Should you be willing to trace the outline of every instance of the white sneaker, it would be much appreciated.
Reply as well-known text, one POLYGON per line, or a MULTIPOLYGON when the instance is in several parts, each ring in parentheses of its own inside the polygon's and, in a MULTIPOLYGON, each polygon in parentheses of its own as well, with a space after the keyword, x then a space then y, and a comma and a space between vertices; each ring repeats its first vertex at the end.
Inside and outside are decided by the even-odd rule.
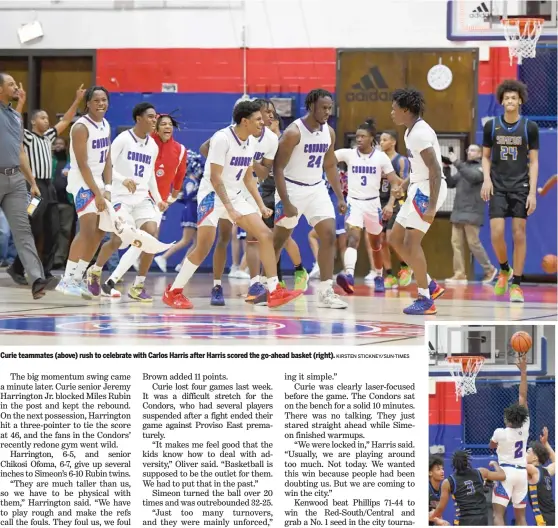
POLYGON ((249 273, 245 272, 245 271, 238 268, 233 269, 232 267, 229 273, 229 278, 236 279, 250 279, 250 277, 249 273))
POLYGON ((167 271, 167 262, 165 258, 161 255, 154 257, 154 260, 156 264, 162 272, 166 273, 167 271))
POLYGON ((373 270, 372 270, 365 276, 364 281, 366 283, 373 283, 376 276, 376 272, 373 270))
POLYGON ((314 263, 314 265, 311 271, 308 276, 309 280, 313 280, 321 278, 320 277, 320 271, 319 267, 317 263, 314 263))
POLYGON ((323 308, 340 309, 344 309, 348 307, 348 303, 342 300, 340 296, 334 293, 333 288, 330 288, 322 292, 321 290, 318 294, 318 307, 323 308))

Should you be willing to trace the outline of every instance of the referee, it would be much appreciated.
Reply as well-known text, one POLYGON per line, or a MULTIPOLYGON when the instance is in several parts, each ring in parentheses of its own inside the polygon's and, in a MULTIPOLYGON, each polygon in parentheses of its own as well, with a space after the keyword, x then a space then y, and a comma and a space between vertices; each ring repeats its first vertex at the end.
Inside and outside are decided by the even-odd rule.
POLYGON ((42 266, 32 236, 27 211, 28 204, 26 182, 30 185, 31 195, 39 196, 40 192, 34 180, 33 175, 29 167, 28 157, 23 148, 23 129, 21 115, 12 108, 11 103, 18 98, 18 88, 13 78, 8 74, 0 73, 0 206, 4 212, 9 224, 17 251, 24 265, 31 282, 33 298, 38 299, 44 296, 46 289, 56 286, 56 281, 49 281, 45 280, 42 266))
MULTIPOLYGON (((31 218, 31 227, 37 250, 41 258, 46 280, 53 277, 52 272, 58 244, 58 237, 60 226, 57 195, 52 179, 52 146, 56 138, 67 129, 71 123, 84 96, 85 92, 82 84, 77 91, 75 100, 59 122, 54 127, 50 127, 48 114, 43 110, 34 110, 31 114, 31 131, 24 130, 23 144, 29 159, 31 169, 41 194, 42 200, 31 218)), ((24 275, 24 266, 18 256, 7 272, 17 284, 26 285, 27 281, 24 275)), ((26 99, 26 94, 21 85, 18 92, 18 104, 16 110, 21 113, 26 99)))

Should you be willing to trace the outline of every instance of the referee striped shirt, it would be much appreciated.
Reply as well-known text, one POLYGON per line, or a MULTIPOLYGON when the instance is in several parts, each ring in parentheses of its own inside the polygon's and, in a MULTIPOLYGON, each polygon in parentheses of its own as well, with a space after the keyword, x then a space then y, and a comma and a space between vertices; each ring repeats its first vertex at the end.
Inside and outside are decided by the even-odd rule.
POLYGON ((52 177, 52 145, 57 136, 56 128, 51 127, 42 136, 28 130, 24 130, 23 144, 29 159, 32 172, 36 180, 50 180, 52 177))

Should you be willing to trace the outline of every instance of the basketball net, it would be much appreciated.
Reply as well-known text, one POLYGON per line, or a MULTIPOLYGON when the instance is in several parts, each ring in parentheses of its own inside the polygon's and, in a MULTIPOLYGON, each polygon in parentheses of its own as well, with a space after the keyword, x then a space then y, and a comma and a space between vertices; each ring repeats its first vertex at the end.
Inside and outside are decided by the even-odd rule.
POLYGON ((449 364, 450 373, 455 383, 456 399, 477 393, 475 381, 478 373, 484 364, 485 358, 481 356, 451 356, 445 359, 449 364))
POLYGON ((511 18, 509 19, 503 19, 502 22, 504 29, 504 33, 509 49, 510 65, 513 64, 513 58, 517 57, 517 63, 521 66, 523 58, 532 58, 536 56, 536 46, 542 31, 544 19, 528 18, 511 18))

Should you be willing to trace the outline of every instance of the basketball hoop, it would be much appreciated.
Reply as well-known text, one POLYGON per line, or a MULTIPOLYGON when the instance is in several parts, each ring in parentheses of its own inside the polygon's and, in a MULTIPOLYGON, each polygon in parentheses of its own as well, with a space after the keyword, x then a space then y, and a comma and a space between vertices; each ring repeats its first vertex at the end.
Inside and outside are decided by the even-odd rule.
POLYGON ((477 391, 475 383, 476 377, 484 364, 485 358, 481 356, 460 356, 449 356, 445 360, 449 363, 451 375, 455 383, 456 393, 456 400, 458 400, 460 395, 462 397, 469 395, 476 394, 477 391))
POLYGON ((542 31, 544 19, 532 18, 510 18, 501 20, 504 28, 504 33, 509 49, 510 64, 513 64, 513 58, 517 56, 517 63, 521 66, 523 58, 532 58, 536 56, 536 46, 542 31))

